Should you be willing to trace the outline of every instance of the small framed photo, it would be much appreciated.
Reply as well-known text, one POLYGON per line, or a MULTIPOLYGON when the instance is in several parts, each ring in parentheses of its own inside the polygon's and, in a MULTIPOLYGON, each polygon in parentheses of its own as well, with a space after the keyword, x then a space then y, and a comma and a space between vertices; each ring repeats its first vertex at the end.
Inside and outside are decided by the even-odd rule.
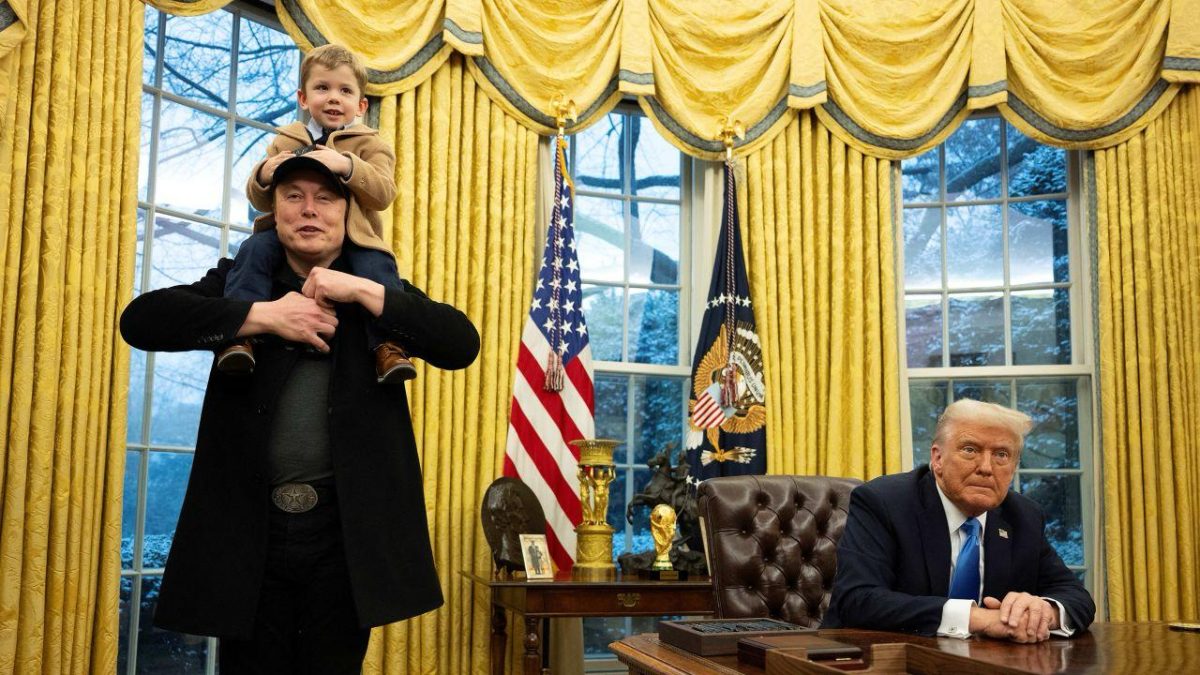
POLYGON ((546 535, 542 534, 520 534, 519 537, 527 579, 554 579, 554 574, 553 564, 549 553, 546 535))

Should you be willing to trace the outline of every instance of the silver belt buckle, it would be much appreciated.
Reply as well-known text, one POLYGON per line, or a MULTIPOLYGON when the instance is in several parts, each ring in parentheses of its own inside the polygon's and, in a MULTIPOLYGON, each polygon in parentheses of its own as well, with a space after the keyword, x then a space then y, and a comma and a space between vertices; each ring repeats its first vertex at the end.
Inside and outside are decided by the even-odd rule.
POLYGON ((310 485, 303 483, 285 483, 273 488, 271 495, 273 504, 282 511, 290 513, 303 513, 312 509, 318 502, 318 496, 316 490, 310 485))

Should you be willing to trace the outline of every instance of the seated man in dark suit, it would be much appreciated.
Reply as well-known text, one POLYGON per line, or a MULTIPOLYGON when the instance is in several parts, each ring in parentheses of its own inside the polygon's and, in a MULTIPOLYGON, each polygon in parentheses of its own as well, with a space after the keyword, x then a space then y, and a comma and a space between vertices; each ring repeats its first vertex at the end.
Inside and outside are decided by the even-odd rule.
POLYGON ((1096 613, 1092 598, 1045 538, 1043 512, 1034 502, 1008 490, 1032 421, 1023 413, 997 405, 964 399, 952 403, 939 418, 931 451, 931 463, 911 472, 879 477, 852 491, 847 523, 837 549, 837 570, 829 606, 821 627, 856 627, 966 638, 975 633, 1020 642, 1038 642, 1054 635, 1067 637, 1087 629, 1096 613))

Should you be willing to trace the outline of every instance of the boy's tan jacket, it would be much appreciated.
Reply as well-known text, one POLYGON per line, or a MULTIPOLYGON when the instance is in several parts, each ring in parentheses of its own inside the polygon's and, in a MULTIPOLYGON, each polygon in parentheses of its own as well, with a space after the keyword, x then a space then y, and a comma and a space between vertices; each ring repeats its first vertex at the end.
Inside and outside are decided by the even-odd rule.
MULTIPOLYGON (((380 140, 376 130, 361 123, 349 128, 331 133, 326 146, 350 157, 353 167, 349 180, 342 179, 349 191, 347 222, 347 234, 354 244, 394 254, 382 237, 382 226, 379 213, 390 206, 396 195, 394 174, 395 160, 394 151, 380 140)), ((270 186, 261 184, 257 178, 265 158, 253 168, 248 180, 246 191, 249 201, 257 210, 266 212, 255 220, 253 230, 258 232, 275 227, 273 196, 270 186)), ((290 152, 313 143, 304 123, 294 122, 276 129, 277 133, 266 152, 268 158, 282 152, 290 152)))

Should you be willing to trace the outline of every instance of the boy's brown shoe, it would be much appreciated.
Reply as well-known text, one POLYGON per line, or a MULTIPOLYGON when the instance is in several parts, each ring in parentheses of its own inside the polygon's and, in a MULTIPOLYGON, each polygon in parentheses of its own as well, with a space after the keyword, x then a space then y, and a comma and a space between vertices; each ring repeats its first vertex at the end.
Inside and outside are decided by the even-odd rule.
POLYGON ((247 341, 242 341, 230 345, 219 354, 217 361, 217 369, 228 374, 250 374, 253 370, 256 363, 252 345, 247 341))
POLYGON ((377 382, 383 384, 399 383, 405 381, 414 379, 417 375, 415 367, 402 348, 393 341, 385 341, 375 350, 377 374, 377 382))

